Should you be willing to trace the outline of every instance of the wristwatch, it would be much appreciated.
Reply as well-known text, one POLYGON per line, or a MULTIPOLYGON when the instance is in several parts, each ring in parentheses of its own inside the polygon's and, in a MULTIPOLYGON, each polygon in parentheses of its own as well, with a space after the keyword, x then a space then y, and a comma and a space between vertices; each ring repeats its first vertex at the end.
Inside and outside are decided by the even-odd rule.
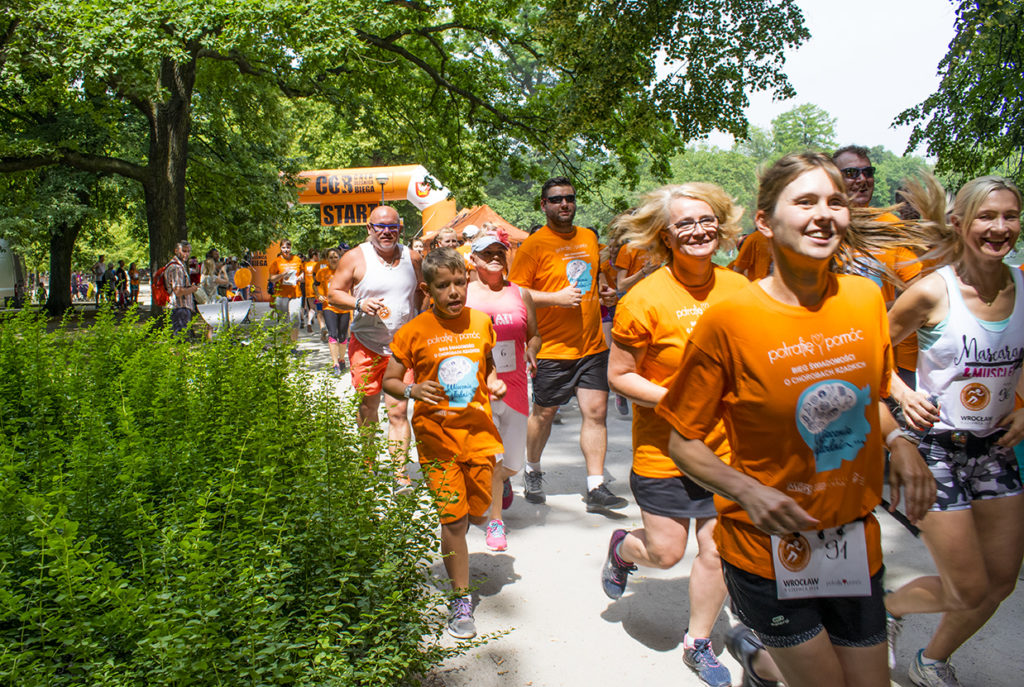
POLYGON ((403 394, 405 399, 410 399, 412 395, 412 393, 413 385, 410 385, 406 386, 403 394))

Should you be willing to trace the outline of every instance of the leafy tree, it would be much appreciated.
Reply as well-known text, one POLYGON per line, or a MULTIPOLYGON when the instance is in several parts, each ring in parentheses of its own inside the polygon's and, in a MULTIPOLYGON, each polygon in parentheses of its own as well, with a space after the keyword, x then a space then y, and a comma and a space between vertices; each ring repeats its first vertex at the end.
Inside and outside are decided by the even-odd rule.
POLYGON ((801 104, 781 114, 773 120, 768 130, 753 127, 746 138, 737 140, 734 150, 752 158, 761 164, 770 163, 780 156, 791 152, 807 150, 817 150, 831 152, 835 147, 835 118, 823 109, 813 104, 801 104))
POLYGON ((921 103, 901 113, 896 119, 897 124, 916 124, 907 146, 908 152, 926 141, 928 152, 938 158, 937 171, 949 175, 954 181, 961 182, 978 175, 997 172, 1012 176, 1019 183, 1024 182, 1024 100, 1020 97, 1024 89, 1024 3, 1019 0, 960 0, 956 12, 956 32, 946 55, 938 65, 941 80, 938 90, 921 103))
POLYGON ((886 206, 896 203, 895 193, 902 185, 905 180, 919 175, 923 172, 930 172, 930 166, 923 158, 907 155, 900 157, 882 146, 877 146, 870 149, 870 159, 875 169, 875 186, 872 204, 876 206, 886 206))
POLYGON ((287 158, 290 121, 281 97, 325 99, 351 119, 349 130, 390 159, 419 160, 469 200, 499 163, 533 148, 571 168, 566 151, 578 151, 584 159, 613 153, 629 175, 646 159, 666 174, 669 155, 685 142, 719 128, 743 136, 748 90, 769 90, 784 98, 793 92, 781 70, 783 51, 808 37, 794 0, 719 0, 622 3, 610 0, 548 0, 542 3, 489 0, 326 0, 314 3, 290 0, 137 3, 129 0, 9 0, 0 23, 0 173, 61 165, 131 179, 142 187, 152 264, 162 263, 190 227, 212 238, 261 240, 279 231, 291 192, 278 176, 296 170, 301 162, 287 158))

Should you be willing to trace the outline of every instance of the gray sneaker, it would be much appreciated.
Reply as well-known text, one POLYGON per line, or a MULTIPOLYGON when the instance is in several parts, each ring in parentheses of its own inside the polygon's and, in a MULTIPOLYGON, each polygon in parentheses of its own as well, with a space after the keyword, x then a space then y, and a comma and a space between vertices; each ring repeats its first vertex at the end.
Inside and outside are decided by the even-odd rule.
POLYGON ((603 482, 602 484, 588 492, 584 498, 587 512, 599 512, 608 509, 617 509, 625 507, 628 503, 624 498, 614 495, 603 482))
POLYGON ((473 607, 471 601, 462 597, 457 597, 451 601, 447 626, 447 631, 453 637, 459 639, 471 639, 477 635, 473 613, 473 607))
POLYGON ((923 648, 917 654, 908 671, 908 676, 913 684, 919 687, 962 687, 956 676, 954 669, 948 662, 939 662, 928 664, 922 663, 923 648))
POLYGON ((524 470, 524 497, 528 502, 536 504, 543 504, 546 500, 546 496, 543 490, 543 472, 524 470))

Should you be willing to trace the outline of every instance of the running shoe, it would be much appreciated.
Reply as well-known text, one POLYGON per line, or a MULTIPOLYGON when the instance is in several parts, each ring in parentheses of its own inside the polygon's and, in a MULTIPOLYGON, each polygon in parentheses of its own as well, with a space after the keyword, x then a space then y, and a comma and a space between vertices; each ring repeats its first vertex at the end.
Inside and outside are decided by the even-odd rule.
POLYGON ((683 662, 694 671, 702 682, 710 687, 731 687, 731 676, 728 669, 719 662, 713 650, 710 639, 695 639, 693 648, 684 648, 683 655, 683 662))
POLYGON ((584 498, 587 512, 599 512, 608 509, 617 509, 625 507, 628 503, 624 498, 614 495, 603 482, 602 484, 588 492, 584 498))
POLYGON ((622 560, 615 551, 621 541, 625 538, 627 531, 623 529, 618 529, 613 532, 610 539, 607 556, 602 569, 601 580, 603 591, 610 598, 614 600, 621 598, 627 585, 629 574, 637 569, 636 565, 629 564, 622 560))
POLYGON ((332 369, 332 375, 336 377, 342 377, 342 370, 340 366, 341 365, 334 365, 332 369))
POLYGON ((503 482, 502 501, 502 509, 505 510, 510 507, 514 499, 514 494, 510 479, 506 478, 503 482))
POLYGON ((451 601, 449 609, 449 614, 447 626, 447 630, 449 634, 457 639, 470 639, 476 636, 475 619, 474 621, 472 601, 463 597, 457 597, 451 601))
POLYGON ((327 343, 328 341, 328 333, 326 329, 325 328, 321 328, 320 333, 320 338, 322 343, 327 343))
POLYGON ((628 402, 626 398, 616 393, 615 404, 617 411, 618 409, 619 414, 625 416, 629 414, 629 409, 628 402))
POLYGON ((536 504, 543 504, 546 500, 546 496, 543 490, 543 472, 537 471, 524 470, 524 497, 528 502, 536 504))
POLYGON ((919 687, 962 687, 956 676, 954 669, 948 662, 938 662, 926 664, 922 663, 923 648, 917 654, 908 671, 908 676, 913 684, 919 687))
POLYGON ((886 621, 888 653, 888 663, 890 670, 894 669, 896 662, 896 646, 898 638, 903 628, 903 619, 894 616, 887 612, 886 615, 886 621))
POLYGON ((312 323, 307 323, 306 328, 307 333, 312 333, 313 329, 312 327, 312 323))
POLYGON ((758 651, 764 649, 763 644, 749 628, 742 624, 738 624, 727 631, 725 638, 727 650, 741 665, 743 672, 741 687, 777 687, 778 682, 765 679, 757 675, 753 668, 753 661, 758 651))
POLYGON ((493 551, 503 551, 507 550, 507 542, 504 525, 502 520, 495 519, 490 521, 486 527, 485 543, 488 548, 493 551))

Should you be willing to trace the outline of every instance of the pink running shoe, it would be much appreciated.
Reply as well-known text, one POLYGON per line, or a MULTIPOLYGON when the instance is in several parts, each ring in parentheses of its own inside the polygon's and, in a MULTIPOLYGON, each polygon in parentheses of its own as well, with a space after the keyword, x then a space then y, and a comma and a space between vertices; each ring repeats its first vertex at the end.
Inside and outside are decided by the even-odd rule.
POLYGON ((502 509, 505 510, 510 507, 514 499, 514 495, 510 479, 506 478, 503 483, 502 502, 502 509))
POLYGON ((495 519, 490 521, 487 525, 485 542, 488 548, 493 551, 503 551, 507 550, 507 543, 503 521, 495 519))

